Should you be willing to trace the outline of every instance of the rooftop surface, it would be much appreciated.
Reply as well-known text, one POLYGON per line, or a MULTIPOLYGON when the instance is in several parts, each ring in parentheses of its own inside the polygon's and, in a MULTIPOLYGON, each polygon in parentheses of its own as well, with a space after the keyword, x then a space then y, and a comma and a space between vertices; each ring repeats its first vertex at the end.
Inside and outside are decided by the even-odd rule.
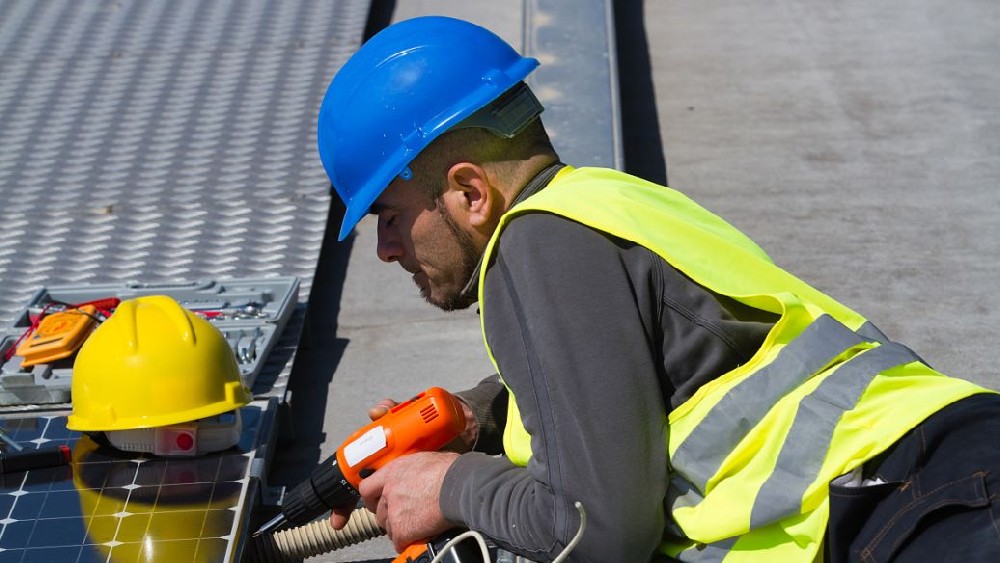
MULTIPOLYGON (((366 419, 367 407, 384 397, 404 398, 431 385, 462 390, 491 372, 474 310, 445 314, 422 302, 406 271, 376 260, 374 224, 365 218, 349 241, 336 243, 340 214, 315 151, 315 113, 326 82, 365 36, 394 21, 430 14, 452 15, 484 25, 542 64, 529 80, 544 105, 555 145, 569 164, 613 166, 683 191, 751 236, 782 266, 866 316, 892 338, 908 345, 939 370, 1000 390, 995 328, 1000 325, 1000 189, 1000 114, 995 105, 1000 86, 1000 3, 981 0, 798 1, 742 2, 567 0, 251 0, 178 0, 170 4, 138 1, 0 0, 0 217, 0 320, 7 324, 40 286, 290 276, 300 277, 299 303, 288 339, 304 334, 297 352, 282 354, 265 396, 291 398, 267 478, 270 485, 295 485, 366 419)), ((376 540, 312 559, 316 561, 371 563, 393 557, 389 542, 376 540)))

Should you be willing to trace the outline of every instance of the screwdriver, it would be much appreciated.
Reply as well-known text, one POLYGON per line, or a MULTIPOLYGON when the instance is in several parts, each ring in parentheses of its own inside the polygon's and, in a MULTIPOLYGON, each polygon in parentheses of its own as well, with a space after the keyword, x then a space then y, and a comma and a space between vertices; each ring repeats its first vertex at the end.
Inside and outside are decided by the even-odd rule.
POLYGON ((47 447, 38 449, 7 452, 0 452, 0 473, 9 473, 60 466, 69 464, 71 460, 71 451, 67 445, 62 445, 55 447, 47 447))
POLYGON ((0 427, 0 439, 14 451, 0 451, 0 474, 65 465, 69 464, 71 460, 71 453, 69 447, 64 444, 54 448, 50 447, 31 450, 26 450, 9 436, 4 430, 0 427))

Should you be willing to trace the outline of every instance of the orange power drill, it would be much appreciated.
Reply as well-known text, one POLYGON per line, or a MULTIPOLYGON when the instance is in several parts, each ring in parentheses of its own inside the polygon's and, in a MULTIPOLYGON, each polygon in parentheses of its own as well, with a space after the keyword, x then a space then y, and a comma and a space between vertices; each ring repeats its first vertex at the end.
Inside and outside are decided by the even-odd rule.
POLYGON ((410 399, 391 408, 388 413, 355 432, 345 440, 333 455, 317 467, 309 478, 293 488, 283 499, 280 514, 256 531, 255 536, 276 530, 288 524, 297 526, 306 524, 332 509, 355 508, 360 497, 358 490, 361 480, 397 457, 421 451, 437 451, 464 432, 466 422, 463 408, 459 400, 442 388, 432 387, 410 399))

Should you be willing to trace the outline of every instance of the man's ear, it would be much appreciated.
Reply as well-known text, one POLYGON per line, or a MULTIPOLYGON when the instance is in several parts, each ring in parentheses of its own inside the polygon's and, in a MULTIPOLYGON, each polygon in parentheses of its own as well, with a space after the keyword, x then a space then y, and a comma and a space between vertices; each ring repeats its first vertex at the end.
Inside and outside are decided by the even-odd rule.
POLYGON ((462 214, 473 228, 479 229, 490 223, 493 217, 497 201, 496 194, 485 169, 480 165, 469 162, 459 162, 450 167, 447 174, 446 205, 453 214, 462 214))

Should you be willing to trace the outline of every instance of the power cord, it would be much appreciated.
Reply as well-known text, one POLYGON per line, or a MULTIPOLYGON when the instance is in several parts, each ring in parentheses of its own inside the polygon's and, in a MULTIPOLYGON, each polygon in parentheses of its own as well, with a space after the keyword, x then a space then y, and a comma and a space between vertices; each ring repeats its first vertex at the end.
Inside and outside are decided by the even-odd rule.
MULTIPOLYGON (((469 538, 474 538, 478 544, 485 563, 491 563, 491 558, 488 551, 484 536, 478 532, 470 530, 461 534, 450 540, 443 546, 438 554, 434 557, 430 563, 441 563, 448 552, 454 549, 462 541, 469 538)), ((573 504, 577 509, 580 515, 580 525, 577 532, 572 539, 554 560, 552 563, 562 563, 574 549, 582 538, 586 525, 586 514, 582 504, 578 501, 573 504)))
POLYGON ((432 559, 430 563, 440 563, 446 555, 458 545, 462 541, 468 538, 474 538, 479 546, 484 562, 491 563, 491 558, 484 537, 481 533, 475 531, 469 530, 458 535, 444 544, 438 554, 432 559))

